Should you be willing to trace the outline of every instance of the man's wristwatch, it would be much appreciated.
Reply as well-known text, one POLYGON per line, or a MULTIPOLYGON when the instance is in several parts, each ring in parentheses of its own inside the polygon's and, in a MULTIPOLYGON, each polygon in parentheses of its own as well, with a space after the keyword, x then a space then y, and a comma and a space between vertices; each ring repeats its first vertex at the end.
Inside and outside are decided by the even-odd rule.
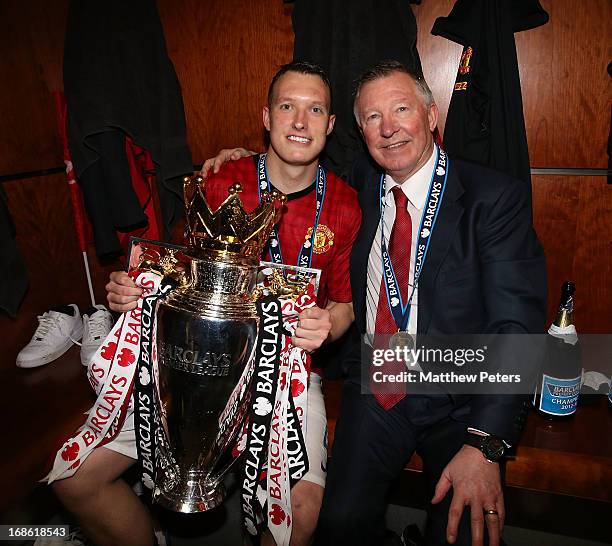
POLYGON ((471 432, 467 432, 464 443, 480 450, 489 462, 497 462, 506 454, 507 447, 503 440, 498 437, 490 435, 481 435, 471 432))

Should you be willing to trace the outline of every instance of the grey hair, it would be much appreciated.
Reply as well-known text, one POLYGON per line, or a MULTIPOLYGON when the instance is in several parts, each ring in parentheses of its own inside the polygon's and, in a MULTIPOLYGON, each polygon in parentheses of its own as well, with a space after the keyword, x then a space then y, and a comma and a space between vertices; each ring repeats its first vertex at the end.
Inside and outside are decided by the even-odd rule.
POLYGON ((395 73, 403 73, 408 75, 413 80, 426 108, 432 106, 435 102, 432 92, 422 74, 416 72, 408 68, 400 62, 395 60, 385 60, 377 63, 377 64, 363 72, 360 77, 355 80, 353 89, 354 107, 353 111, 358 125, 360 125, 359 116, 357 109, 357 102, 362 88, 365 84, 391 75, 395 73))

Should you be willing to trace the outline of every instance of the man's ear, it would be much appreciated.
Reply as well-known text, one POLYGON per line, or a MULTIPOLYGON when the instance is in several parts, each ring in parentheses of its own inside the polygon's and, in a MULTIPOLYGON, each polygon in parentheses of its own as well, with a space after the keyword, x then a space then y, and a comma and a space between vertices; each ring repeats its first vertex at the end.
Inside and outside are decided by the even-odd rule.
POLYGON ((335 114, 331 114, 328 121, 328 125, 327 129, 326 134, 328 137, 333 130, 335 123, 336 119, 336 115, 335 114))
POLYGON ((439 115, 439 111, 436 103, 432 103, 428 109, 428 118, 430 131, 433 132, 437 126, 439 115))
POLYGON ((262 114, 263 122, 263 123, 267 131, 270 131, 270 116, 269 107, 264 105, 262 114))

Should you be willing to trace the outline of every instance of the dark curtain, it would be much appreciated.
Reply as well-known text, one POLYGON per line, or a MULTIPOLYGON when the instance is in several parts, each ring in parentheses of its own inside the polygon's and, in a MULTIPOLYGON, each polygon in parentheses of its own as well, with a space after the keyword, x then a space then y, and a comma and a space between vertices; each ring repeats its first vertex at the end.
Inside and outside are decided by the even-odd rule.
POLYGON ((335 128, 325 150, 323 161, 327 167, 347 179, 354 157, 364 149, 353 114, 352 88, 354 80, 364 71, 380 60, 391 59, 397 60, 421 74, 421 65, 416 46, 417 27, 414 15, 407 0, 296 0, 293 15, 293 25, 295 36, 294 61, 312 61, 322 66, 329 76, 332 84, 332 108, 337 117, 335 128))

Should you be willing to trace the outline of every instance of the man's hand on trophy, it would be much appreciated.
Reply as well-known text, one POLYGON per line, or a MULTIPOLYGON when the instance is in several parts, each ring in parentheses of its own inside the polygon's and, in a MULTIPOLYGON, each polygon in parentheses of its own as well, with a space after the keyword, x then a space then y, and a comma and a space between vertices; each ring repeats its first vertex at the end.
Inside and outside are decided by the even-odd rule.
POLYGON ((311 307, 301 312, 298 317, 298 325, 293 336, 292 341, 295 346, 302 348, 307 351, 311 352, 319 348, 328 338, 332 327, 331 316, 328 310, 317 307, 311 307))
POLYGON ((256 152, 248 150, 244 148, 234 148, 232 149, 223 149, 218 152, 217 156, 207 159, 204 163, 200 172, 200 175, 204 178, 206 178, 212 168, 213 175, 214 174, 218 173, 222 165, 231 160, 235 161, 244 157, 248 157, 256 154, 256 152))
POLYGON ((111 273, 109 282, 106 286, 108 303, 110 308, 114 311, 124 313, 137 307, 137 301, 142 293, 142 290, 135 285, 134 281, 130 278, 126 272, 122 271, 116 271, 111 273))

